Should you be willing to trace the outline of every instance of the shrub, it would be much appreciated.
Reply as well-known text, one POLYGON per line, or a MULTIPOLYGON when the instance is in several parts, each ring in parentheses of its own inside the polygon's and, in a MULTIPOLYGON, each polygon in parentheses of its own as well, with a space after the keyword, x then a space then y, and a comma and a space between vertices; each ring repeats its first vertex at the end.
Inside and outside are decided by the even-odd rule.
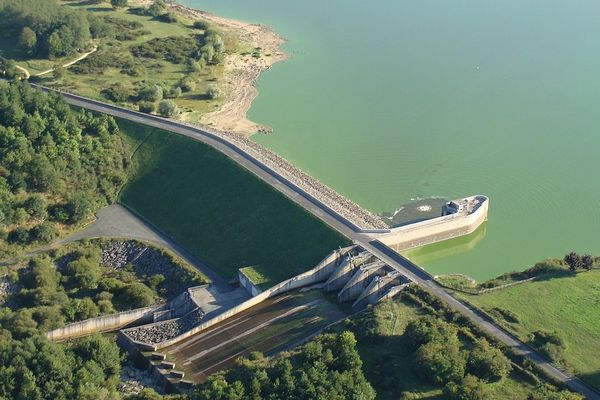
POLYGON ((176 14, 172 12, 167 12, 169 13, 165 13, 159 16, 158 19, 164 22, 170 23, 174 23, 178 21, 178 18, 176 14))
POLYGON ((171 100, 164 100, 159 103, 158 111, 161 116, 166 117, 171 117, 179 115, 180 111, 177 105, 171 100))
POLYGON ((466 375, 459 384, 451 382, 446 385, 444 389, 445 398, 449 400, 484 400, 488 398, 488 390, 484 382, 471 375, 466 375))
POLYGON ((127 7, 128 4, 128 0, 111 0, 110 2, 113 8, 120 8, 127 7))
POLYGON ((196 86, 196 85, 195 81, 191 78, 187 77, 183 79, 180 81, 179 86, 183 92, 189 92, 194 90, 196 86))
POLYGON ((143 101, 138 104, 139 111, 142 112, 147 113, 151 113, 155 112, 156 108, 156 107, 155 103, 147 101, 143 101))
POLYGON ((497 381, 507 376, 511 369, 511 363, 499 349, 491 346, 484 338, 476 341, 475 345, 469 354, 467 362, 468 368, 471 373, 479 378, 489 381, 497 381))
POLYGON ((207 98, 213 100, 218 98, 221 94, 220 90, 216 86, 212 86, 210 87, 209 87, 206 93, 207 98))
POLYGON ((205 21, 201 20, 196 20, 193 24, 193 28, 201 30, 206 30, 208 29, 208 25, 205 21))
POLYGON ((448 342, 444 343, 438 342, 430 342, 423 345, 415 352, 413 360, 415 368, 419 376, 426 381, 437 384, 449 382, 456 382, 462 379, 465 373, 465 361, 456 342, 448 342))
POLYGON ((49 222, 44 222, 36 226, 32 229, 30 233, 32 240, 36 241, 40 243, 45 244, 52 242, 56 238, 58 234, 53 224, 49 222))
POLYGON ((155 293, 143 283, 134 283, 124 287, 122 291, 117 296, 117 298, 120 303, 128 308, 137 308, 146 307, 153 304, 155 300, 155 293))
POLYGON ((155 102, 159 101, 163 99, 163 90, 161 86, 157 85, 153 85, 145 88, 140 91, 138 96, 141 100, 149 102, 155 102))
POLYGON ((168 98, 176 98, 180 97, 182 93, 182 89, 178 86, 170 89, 165 97, 168 98))
POLYGON ((116 102, 125 102, 129 99, 132 94, 130 88, 122 83, 114 83, 108 87, 103 90, 102 93, 106 99, 116 102))
POLYGON ((449 340, 457 340, 457 330, 454 326, 449 324, 438 318, 431 316, 425 316, 410 322, 405 330, 405 334, 409 342, 414 349, 429 342, 441 342, 449 340))
POLYGON ((30 236, 28 230, 22 227, 18 227, 12 231, 8 234, 8 238, 9 243, 21 245, 25 245, 29 243, 30 239, 30 236))

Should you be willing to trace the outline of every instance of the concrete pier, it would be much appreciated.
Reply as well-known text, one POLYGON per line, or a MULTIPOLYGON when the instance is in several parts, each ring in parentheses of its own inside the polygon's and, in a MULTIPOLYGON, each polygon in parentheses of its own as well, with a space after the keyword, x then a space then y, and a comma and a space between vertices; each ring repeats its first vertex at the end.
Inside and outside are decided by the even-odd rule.
POLYGON ((370 262, 375 258, 370 253, 366 252, 362 252, 355 256, 348 255, 331 275, 326 282, 324 287, 326 291, 330 292, 331 291, 341 290, 355 272, 358 267, 370 262))
POLYGON ((353 300, 359 297, 362 292, 369 284, 374 277, 386 275, 391 269, 386 264, 380 261, 376 261, 376 262, 359 267, 356 271, 344 286, 337 296, 339 302, 345 302, 353 300))

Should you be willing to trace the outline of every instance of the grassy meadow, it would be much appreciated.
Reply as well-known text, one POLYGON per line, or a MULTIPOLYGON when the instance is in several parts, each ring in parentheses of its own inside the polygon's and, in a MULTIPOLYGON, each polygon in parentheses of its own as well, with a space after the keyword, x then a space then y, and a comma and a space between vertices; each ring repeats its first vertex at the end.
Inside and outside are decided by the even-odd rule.
POLYGON ((534 281, 477 295, 459 294, 468 302, 486 311, 497 309, 508 310, 518 319, 510 318, 513 322, 502 319, 501 315, 496 318, 501 324, 525 341, 529 340, 532 333, 539 331, 557 332, 565 342, 562 358, 559 363, 600 390, 600 270, 596 269, 591 271, 574 274, 564 274, 550 275, 534 281))
POLYGON ((120 201, 165 232, 194 255, 227 279, 236 278, 238 268, 251 267, 262 280, 263 286, 269 286, 311 268, 330 252, 340 246, 348 245, 349 241, 231 160, 215 150, 197 141, 164 131, 124 121, 118 121, 124 135, 135 150, 132 161, 129 180, 120 195, 120 201))

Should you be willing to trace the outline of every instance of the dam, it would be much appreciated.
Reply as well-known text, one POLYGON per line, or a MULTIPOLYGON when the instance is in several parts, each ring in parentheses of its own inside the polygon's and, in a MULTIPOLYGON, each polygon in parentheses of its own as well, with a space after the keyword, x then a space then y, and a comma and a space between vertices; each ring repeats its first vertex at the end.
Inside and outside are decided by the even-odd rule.
POLYGON ((472 233, 487 220, 489 205, 489 197, 482 195, 472 196, 447 202, 442 208, 439 217, 391 228, 387 230, 372 232, 372 237, 398 252, 430 244, 436 243, 472 233))

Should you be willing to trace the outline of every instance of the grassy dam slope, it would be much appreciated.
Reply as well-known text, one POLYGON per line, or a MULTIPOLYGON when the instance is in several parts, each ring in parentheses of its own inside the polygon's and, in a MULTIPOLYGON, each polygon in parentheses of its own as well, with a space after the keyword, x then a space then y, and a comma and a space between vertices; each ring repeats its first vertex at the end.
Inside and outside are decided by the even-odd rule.
POLYGON ((256 281, 266 287, 309 269, 335 248, 349 244, 348 240, 330 228, 236 163, 205 144, 168 132, 124 121, 118 121, 123 133, 135 151, 128 183, 121 193, 119 201, 153 224, 226 279, 234 278, 241 267, 253 267, 250 273, 256 281))

